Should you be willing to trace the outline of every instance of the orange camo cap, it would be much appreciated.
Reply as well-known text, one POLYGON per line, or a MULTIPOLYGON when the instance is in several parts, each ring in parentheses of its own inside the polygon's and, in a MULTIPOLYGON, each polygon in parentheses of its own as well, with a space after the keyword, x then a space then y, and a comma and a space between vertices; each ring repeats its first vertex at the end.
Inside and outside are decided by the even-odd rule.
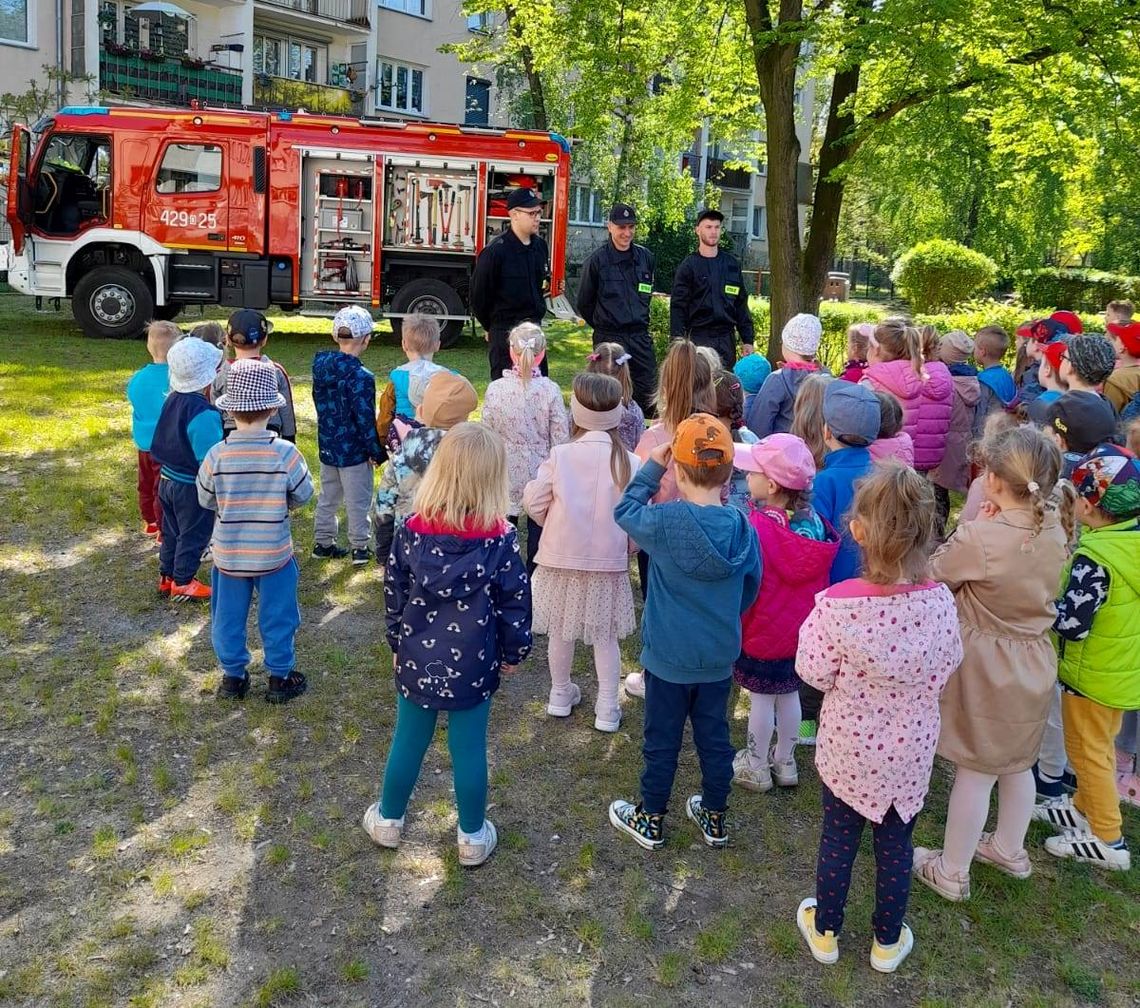
POLYGON ((710 468, 734 460, 734 446, 728 429, 718 419, 707 413, 695 413, 680 423, 675 433, 672 444, 672 453, 675 461, 689 466, 710 468))

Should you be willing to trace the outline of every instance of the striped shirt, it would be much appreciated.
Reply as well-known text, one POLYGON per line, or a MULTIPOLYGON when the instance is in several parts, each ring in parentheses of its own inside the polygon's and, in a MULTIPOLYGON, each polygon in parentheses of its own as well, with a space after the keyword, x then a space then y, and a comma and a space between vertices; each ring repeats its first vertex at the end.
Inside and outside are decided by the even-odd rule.
POLYGON ((235 430, 208 452, 199 469, 197 480, 199 503, 218 514, 212 542, 214 563, 223 572, 237 576, 255 576, 276 571, 293 556, 289 511, 306 503, 314 493, 308 467, 302 454, 294 445, 265 430, 235 430))

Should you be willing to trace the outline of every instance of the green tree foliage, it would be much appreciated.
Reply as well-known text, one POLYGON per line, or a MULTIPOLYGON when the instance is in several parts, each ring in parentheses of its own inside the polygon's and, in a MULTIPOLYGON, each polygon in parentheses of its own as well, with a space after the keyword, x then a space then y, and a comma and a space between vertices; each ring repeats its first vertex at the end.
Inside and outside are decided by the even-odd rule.
POLYGON ((957 243, 941 239, 933 239, 918 244, 904 253, 895 264, 890 277, 915 312, 927 312, 937 308, 952 307, 993 286, 997 273, 997 265, 986 256, 957 243))

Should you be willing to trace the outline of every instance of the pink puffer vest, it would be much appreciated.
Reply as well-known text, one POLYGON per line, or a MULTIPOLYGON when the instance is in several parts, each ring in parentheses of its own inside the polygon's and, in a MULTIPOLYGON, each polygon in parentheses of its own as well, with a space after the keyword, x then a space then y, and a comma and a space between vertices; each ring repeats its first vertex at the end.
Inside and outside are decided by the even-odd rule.
POLYGON ((867 367, 865 382, 876 390, 890 393, 898 399, 903 409, 904 421, 903 429, 910 435, 914 445, 914 468, 922 472, 937 467, 945 452, 953 405, 953 382, 947 366, 939 361, 926 362, 922 376, 917 375, 909 358, 894 361, 873 363, 867 367))
POLYGON ((816 594, 828 587, 830 568, 839 547, 839 539, 833 528, 824 521, 829 538, 824 543, 801 536, 754 509, 748 517, 759 538, 762 572, 761 583, 757 599, 742 617, 742 651, 750 658, 762 660, 788 659, 796 654, 800 627, 813 608, 816 594))

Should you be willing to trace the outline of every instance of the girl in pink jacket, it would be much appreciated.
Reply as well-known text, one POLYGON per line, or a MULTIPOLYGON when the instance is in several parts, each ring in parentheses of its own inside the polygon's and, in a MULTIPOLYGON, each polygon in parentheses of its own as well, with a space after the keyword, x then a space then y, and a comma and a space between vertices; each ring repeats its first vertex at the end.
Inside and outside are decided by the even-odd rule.
POLYGON ((754 507, 748 518, 758 537, 762 568, 762 578, 757 599, 742 617, 742 649, 734 669, 734 679, 750 697, 747 747, 738 751, 733 761, 734 783, 748 790, 769 791, 775 783, 785 788, 799 783, 794 753, 801 715, 795 657, 800 627, 812 608, 816 594, 827 586, 831 566, 840 545, 837 533, 810 507, 810 488, 817 469, 806 442, 792 434, 776 433, 753 445, 736 445, 734 467, 745 472, 754 507), (771 746, 774 725, 778 734, 776 744, 771 746))
POLYGON ((940 694, 963 654, 954 599, 946 586, 929 580, 928 555, 936 533, 937 516, 932 485, 909 468, 886 460, 858 485, 851 511, 850 531, 863 553, 863 576, 834 584, 816 598, 816 606, 800 630, 796 672, 807 683, 825 693, 817 733, 816 764, 822 786, 823 822, 816 876, 816 896, 800 902, 797 924, 816 961, 835 964, 853 864, 865 824, 871 822, 876 863, 876 894, 870 963, 879 972, 893 972, 912 950, 913 934, 903 921, 909 897, 913 826, 927 793, 940 726, 940 694))
POLYGON ((552 717, 567 717, 581 700, 581 690, 570 678, 576 640, 593 647, 598 686, 594 724, 597 731, 616 732, 622 720, 618 695, 621 666, 619 640, 634 632, 636 622, 629 573, 629 539, 614 521, 614 508, 641 462, 622 445, 618 431, 624 411, 621 384, 611 376, 584 372, 575 377, 571 402, 572 429, 570 442, 555 446, 522 493, 523 506, 531 519, 543 527, 532 586, 533 632, 549 634, 548 661, 552 683, 546 712, 552 717))
POLYGON ((938 466, 945 452, 953 405, 953 383, 946 365, 939 361, 923 361, 923 335, 906 319, 894 316, 878 324, 870 341, 868 364, 864 381, 876 390, 893 394, 903 408, 903 428, 914 444, 914 468, 925 474, 938 466))

